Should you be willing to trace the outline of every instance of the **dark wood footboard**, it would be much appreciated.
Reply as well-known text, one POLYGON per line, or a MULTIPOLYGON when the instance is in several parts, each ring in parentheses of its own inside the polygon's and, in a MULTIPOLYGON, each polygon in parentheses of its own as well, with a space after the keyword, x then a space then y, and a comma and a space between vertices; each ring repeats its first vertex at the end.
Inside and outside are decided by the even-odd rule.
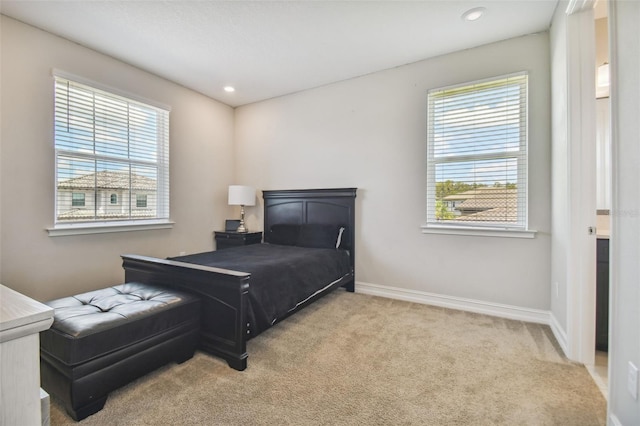
MULTIPOLYGON (((250 325, 248 319, 250 274, 241 272, 164 259, 134 255, 122 255, 126 282, 138 282, 165 286, 198 294, 202 300, 202 316, 200 348, 207 352, 225 359, 230 366, 237 370, 244 370, 247 365, 246 343, 249 338, 250 325)), ((269 231, 274 224, 326 224, 344 227, 340 247, 350 253, 351 270, 349 274, 301 302, 278 321, 298 311, 329 292, 341 286, 348 291, 354 292, 355 272, 355 208, 356 188, 338 188, 332 189, 270 190, 263 191, 264 205, 264 232, 265 242, 270 242, 269 231)))
POLYGON ((199 295, 202 301, 202 324, 200 342, 201 349, 226 360, 230 367, 240 371, 244 370, 247 365, 246 343, 248 330, 247 313, 248 293, 250 274, 246 273, 162 259, 135 255, 122 255, 123 267, 125 271, 125 282, 138 282, 159 285, 187 291, 199 295))

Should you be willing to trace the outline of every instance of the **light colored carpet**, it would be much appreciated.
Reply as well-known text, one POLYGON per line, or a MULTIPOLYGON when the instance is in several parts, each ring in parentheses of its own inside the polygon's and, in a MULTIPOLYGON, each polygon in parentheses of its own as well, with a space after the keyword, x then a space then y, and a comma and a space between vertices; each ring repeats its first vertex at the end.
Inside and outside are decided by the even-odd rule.
MULTIPOLYGON (((243 373, 232 370, 223 361, 203 353, 181 365, 168 365, 110 394, 104 409, 83 421, 82 425, 437 425, 605 425, 606 402, 585 368, 564 358, 548 327, 458 311, 346 292, 338 290, 248 342, 249 366, 243 373)), ((56 404, 51 405, 51 425, 75 424, 56 404)))

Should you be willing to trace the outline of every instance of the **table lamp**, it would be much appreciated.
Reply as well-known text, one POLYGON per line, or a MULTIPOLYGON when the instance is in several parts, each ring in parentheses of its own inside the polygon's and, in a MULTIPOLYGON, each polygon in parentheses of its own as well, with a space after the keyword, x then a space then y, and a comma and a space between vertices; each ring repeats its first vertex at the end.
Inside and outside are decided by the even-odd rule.
POLYGON ((237 229, 237 232, 246 233, 248 231, 244 223, 244 217, 245 213, 244 208, 246 206, 255 206, 256 191, 255 188, 249 186, 235 185, 230 185, 228 192, 228 205, 241 205, 241 216, 240 223, 237 229))

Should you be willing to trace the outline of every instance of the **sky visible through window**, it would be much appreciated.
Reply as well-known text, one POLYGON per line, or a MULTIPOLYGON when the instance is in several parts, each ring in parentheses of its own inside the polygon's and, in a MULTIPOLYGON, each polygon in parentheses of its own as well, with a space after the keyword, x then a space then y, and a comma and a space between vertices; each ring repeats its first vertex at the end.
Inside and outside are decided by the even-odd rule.
POLYGON ((129 172, 131 160, 149 164, 132 167, 132 172, 157 180, 157 167, 153 166, 157 159, 157 151, 158 113, 153 109, 105 94, 92 92, 81 87, 69 85, 66 100, 61 102, 66 108, 60 108, 56 111, 55 130, 56 149, 81 154, 76 157, 62 155, 58 157, 58 182, 101 171, 129 172), (85 159, 82 154, 89 154, 85 159), (102 158, 97 159, 89 156, 102 158))
POLYGON ((520 149, 521 129, 521 90, 519 84, 487 87, 479 91, 475 86, 445 91, 434 100, 433 135, 433 157, 438 161, 435 172, 437 182, 449 180, 460 182, 493 185, 497 182, 503 184, 517 182, 517 158, 492 158, 497 154, 501 157, 510 152, 517 154, 520 149), (477 158, 469 161, 457 161, 467 156, 473 156, 477 158))

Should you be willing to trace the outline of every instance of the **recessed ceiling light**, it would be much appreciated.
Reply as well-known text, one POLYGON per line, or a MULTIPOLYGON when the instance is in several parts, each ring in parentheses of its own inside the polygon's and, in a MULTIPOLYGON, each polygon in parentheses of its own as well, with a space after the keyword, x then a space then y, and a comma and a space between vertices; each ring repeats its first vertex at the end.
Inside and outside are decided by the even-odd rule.
POLYGON ((235 88, 231 86, 226 86, 224 87, 224 91, 225 91, 229 93, 230 93, 235 91, 235 88))
POLYGON ((486 9, 486 8, 482 7, 478 7, 469 10, 462 14, 462 19, 466 21, 473 21, 477 20, 482 17, 486 9))

